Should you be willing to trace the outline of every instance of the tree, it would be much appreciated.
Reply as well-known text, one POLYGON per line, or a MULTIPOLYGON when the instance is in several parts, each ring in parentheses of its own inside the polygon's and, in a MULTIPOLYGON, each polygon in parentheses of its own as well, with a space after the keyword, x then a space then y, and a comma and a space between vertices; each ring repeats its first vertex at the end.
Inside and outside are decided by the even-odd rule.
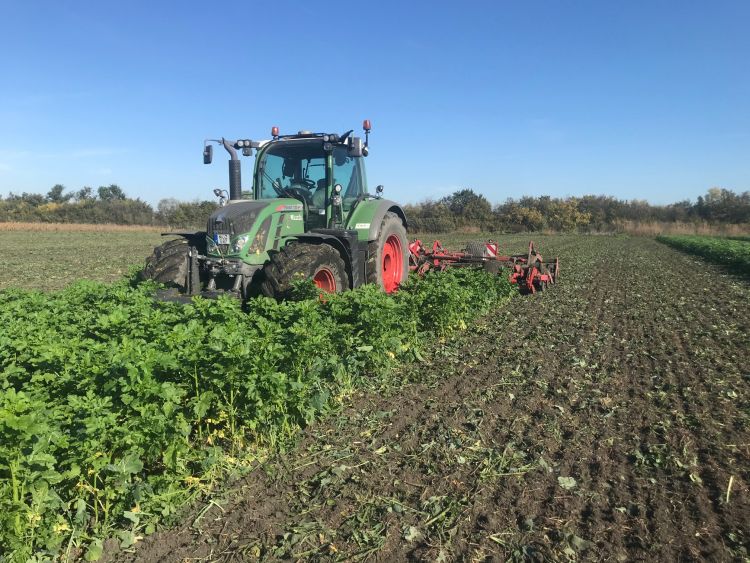
POLYGON ((128 198, 121 188, 115 184, 111 184, 110 186, 100 186, 97 191, 99 199, 103 201, 109 201, 124 200, 128 198))
POLYGON ((160 200, 157 205, 157 216, 160 221, 169 225, 174 224, 176 212, 180 206, 179 200, 172 198, 166 198, 160 200))
POLYGON ((78 201, 83 201, 95 199, 92 187, 85 186, 77 191, 74 198, 78 201))
POLYGON ((160 200, 157 205, 157 209, 158 213, 166 217, 176 209, 180 205, 180 201, 174 198, 166 198, 160 200))
POLYGON ((73 196, 73 194, 63 194, 65 188, 62 184, 57 184, 51 188, 46 196, 46 200, 51 203, 65 203, 69 201, 73 196))
POLYGON ((448 206, 441 201, 437 202, 428 200, 416 205, 405 205, 404 210, 409 220, 410 229, 420 232, 440 233, 450 231, 454 229, 456 225, 455 219, 448 206))
POLYGON ((471 189, 463 189, 457 191, 450 195, 443 198, 439 203, 446 205, 458 220, 464 225, 469 224, 480 227, 487 225, 492 219, 492 206, 488 200, 481 194, 477 194, 471 189))

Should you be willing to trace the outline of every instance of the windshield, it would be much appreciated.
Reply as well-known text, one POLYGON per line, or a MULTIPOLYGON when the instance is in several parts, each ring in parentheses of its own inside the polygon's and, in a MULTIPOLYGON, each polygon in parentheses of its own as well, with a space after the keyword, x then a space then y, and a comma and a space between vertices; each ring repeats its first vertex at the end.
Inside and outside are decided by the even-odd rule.
POLYGON ((326 182, 326 155, 323 149, 322 142, 307 142, 302 143, 286 142, 277 143, 271 146, 264 152, 258 165, 257 192, 255 196, 259 199, 269 199, 281 197, 293 197, 298 199, 302 198, 309 203, 314 203, 314 207, 323 207, 325 203, 326 182))

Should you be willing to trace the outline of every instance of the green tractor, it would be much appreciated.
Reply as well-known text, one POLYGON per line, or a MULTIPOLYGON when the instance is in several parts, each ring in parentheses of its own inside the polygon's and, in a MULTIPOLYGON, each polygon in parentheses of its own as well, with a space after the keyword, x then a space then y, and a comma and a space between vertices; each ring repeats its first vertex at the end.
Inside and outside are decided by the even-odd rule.
POLYGON ((351 130, 342 135, 301 131, 295 135, 280 135, 277 127, 272 128, 272 139, 264 141, 242 140, 207 140, 204 145, 204 164, 211 164, 213 156, 213 143, 221 144, 229 154, 229 193, 221 189, 214 190, 222 206, 209 216, 206 231, 164 233, 179 236, 157 247, 147 261, 141 276, 171 286, 185 296, 202 294, 208 296, 228 293, 243 299, 260 294, 283 299, 291 295, 294 280, 310 278, 322 292, 338 292, 368 283, 377 283, 387 292, 393 292, 407 277, 409 270, 409 253, 406 235, 407 221, 402 208, 394 202, 381 198, 382 186, 378 186, 375 196, 368 193, 364 162, 368 152, 370 121, 364 120, 365 140, 353 136, 351 130), (256 150, 253 178, 252 199, 243 199, 238 151, 249 157, 256 150))

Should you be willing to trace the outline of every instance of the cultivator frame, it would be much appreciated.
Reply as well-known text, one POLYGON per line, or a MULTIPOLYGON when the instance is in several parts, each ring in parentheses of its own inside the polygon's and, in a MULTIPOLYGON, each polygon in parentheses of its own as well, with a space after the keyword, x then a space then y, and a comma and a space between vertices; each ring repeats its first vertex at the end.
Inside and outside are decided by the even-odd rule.
POLYGON ((527 254, 501 255, 499 243, 493 241, 484 241, 470 242, 462 252, 447 251, 437 239, 430 250, 417 238, 409 245, 410 257, 410 269, 421 275, 431 270, 442 271, 450 267, 481 267, 493 274, 501 274, 507 270, 510 283, 517 285, 522 293, 534 293, 544 291, 551 285, 557 283, 560 270, 558 257, 546 261, 537 250, 533 241, 529 242, 527 254))

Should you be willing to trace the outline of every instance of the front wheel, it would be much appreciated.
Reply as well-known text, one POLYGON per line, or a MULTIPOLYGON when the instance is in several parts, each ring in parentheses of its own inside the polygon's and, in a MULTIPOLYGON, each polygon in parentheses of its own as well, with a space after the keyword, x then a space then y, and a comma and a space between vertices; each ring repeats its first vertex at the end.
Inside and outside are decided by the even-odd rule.
POLYGON ((402 282, 407 279, 409 270, 409 257, 408 242, 405 228, 400 217, 392 212, 387 212, 380 226, 377 239, 369 243, 368 248, 367 277, 367 283, 377 283, 388 293, 394 292, 402 282))
POLYGON ((140 273, 140 279, 150 279, 171 287, 175 287, 182 293, 187 293, 189 284, 188 276, 189 272, 190 247, 187 240, 183 238, 170 240, 155 248, 152 254, 147 258, 144 269, 140 273))
POLYGON ((328 244, 316 244, 293 242, 271 256, 270 262, 264 269, 264 279, 261 286, 261 290, 264 295, 280 299, 286 299, 293 297, 294 281, 302 279, 311 279, 321 292, 330 293, 335 293, 343 291, 349 287, 347 270, 344 261, 338 251, 328 244))

